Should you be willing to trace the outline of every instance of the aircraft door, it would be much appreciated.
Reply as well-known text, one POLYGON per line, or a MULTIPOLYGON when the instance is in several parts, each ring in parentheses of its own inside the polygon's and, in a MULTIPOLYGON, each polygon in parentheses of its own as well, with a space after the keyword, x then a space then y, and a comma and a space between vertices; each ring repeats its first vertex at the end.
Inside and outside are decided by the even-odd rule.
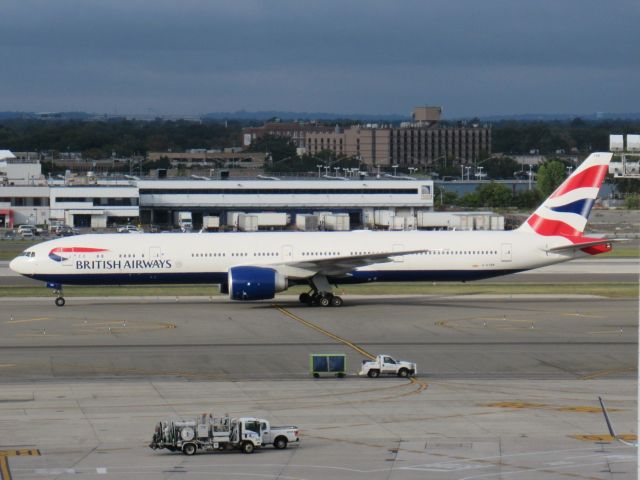
POLYGON ((289 245, 286 245, 282 246, 282 261, 293 261, 293 246, 289 245))
POLYGON ((512 260, 512 244, 502 244, 501 247, 501 258, 502 262, 511 262, 512 260))
MULTIPOLYGON (((395 252, 404 251, 405 249, 403 244, 394 244, 391 251, 395 252)), ((394 258, 393 262, 398 263, 403 263, 404 261, 404 257, 402 256, 397 256, 399 257, 394 257, 394 258)))

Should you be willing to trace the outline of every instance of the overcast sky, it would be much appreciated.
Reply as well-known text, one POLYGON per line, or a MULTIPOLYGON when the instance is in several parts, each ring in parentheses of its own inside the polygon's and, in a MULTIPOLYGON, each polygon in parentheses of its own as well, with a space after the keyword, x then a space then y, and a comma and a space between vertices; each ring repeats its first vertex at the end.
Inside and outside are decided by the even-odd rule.
POLYGON ((273 110, 382 114, 408 114, 413 106, 423 104, 442 105, 446 117, 498 114, 548 113, 640 112, 640 4, 639 0, 366 0, 358 1, 254 0, 104 0, 4 0, 0 12, 0 110, 55 111, 80 110, 99 113, 197 114, 216 111, 273 110))

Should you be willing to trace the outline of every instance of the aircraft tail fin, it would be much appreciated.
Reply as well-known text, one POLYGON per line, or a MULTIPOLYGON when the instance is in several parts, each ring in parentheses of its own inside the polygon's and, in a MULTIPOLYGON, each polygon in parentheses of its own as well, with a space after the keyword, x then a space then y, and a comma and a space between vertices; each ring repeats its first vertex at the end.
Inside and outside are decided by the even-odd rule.
POLYGON ((544 236, 582 237, 588 217, 608 170, 613 153, 592 153, 543 203, 518 229, 544 236))

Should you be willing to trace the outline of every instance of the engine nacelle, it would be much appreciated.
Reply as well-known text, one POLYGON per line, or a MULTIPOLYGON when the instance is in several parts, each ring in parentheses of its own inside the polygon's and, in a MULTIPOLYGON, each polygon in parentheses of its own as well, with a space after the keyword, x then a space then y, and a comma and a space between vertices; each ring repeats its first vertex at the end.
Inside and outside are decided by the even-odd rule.
POLYGON ((228 277, 229 295, 232 300, 257 300, 270 299, 274 297, 275 293, 288 289, 288 283, 285 276, 273 269, 267 268, 248 266, 240 266, 229 269, 228 277))

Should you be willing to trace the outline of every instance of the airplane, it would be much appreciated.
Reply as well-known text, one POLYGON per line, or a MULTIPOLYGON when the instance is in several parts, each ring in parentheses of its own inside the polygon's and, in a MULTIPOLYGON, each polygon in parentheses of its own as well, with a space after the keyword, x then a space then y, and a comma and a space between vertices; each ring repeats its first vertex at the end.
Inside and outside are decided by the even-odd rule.
POLYGON ((627 446, 638 447, 640 443, 636 442, 630 442, 623 439, 621 435, 616 434, 603 401, 601 397, 598 397, 605 419, 609 432, 612 438, 627 446))
POLYGON ((610 251, 614 240, 584 236, 587 219, 607 172, 613 153, 592 153, 518 229, 509 231, 408 231, 292 232, 218 233, 90 234, 54 239, 28 248, 9 263, 11 270, 27 277, 45 282, 54 290, 57 306, 64 306, 63 285, 206 284, 219 284, 221 293, 227 293, 232 300, 245 301, 270 299, 294 285, 309 285, 310 290, 300 295, 300 303, 317 306, 343 306, 342 298, 332 293, 332 285, 377 282, 442 281, 472 281, 520 272, 610 251))

